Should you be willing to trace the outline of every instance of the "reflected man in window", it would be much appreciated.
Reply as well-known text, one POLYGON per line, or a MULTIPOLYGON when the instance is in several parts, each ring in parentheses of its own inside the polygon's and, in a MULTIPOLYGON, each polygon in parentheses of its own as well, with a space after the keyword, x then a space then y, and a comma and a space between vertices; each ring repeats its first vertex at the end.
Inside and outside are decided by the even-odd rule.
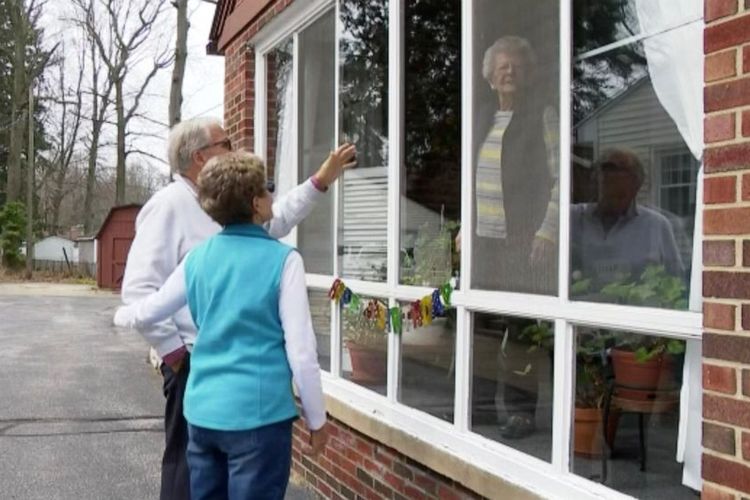
MULTIPOLYGON (((555 294, 557 287, 558 179, 558 115, 543 94, 537 74, 537 57, 529 42, 517 36, 505 36, 497 40, 485 51, 482 68, 483 75, 496 97, 491 108, 492 116, 480 130, 479 137, 485 137, 478 150, 475 183, 475 218, 473 287, 482 289, 541 294, 555 294)), ((538 401, 540 382, 550 379, 552 332, 548 329, 543 343, 530 339, 538 323, 529 319, 505 318, 501 329, 496 331, 502 343, 497 355, 496 407, 504 409, 498 416, 501 436, 506 439, 524 438, 535 431, 537 407, 544 404, 538 401)))
MULTIPOLYGON (((625 149, 617 148, 604 151, 594 165, 598 188, 598 200, 594 203, 582 203, 571 206, 572 277, 571 296, 588 300, 646 305, 666 306, 649 302, 650 298, 619 294, 616 284, 623 284, 622 291, 627 290, 624 285, 632 283, 640 284, 648 279, 643 271, 659 269, 664 275, 679 278, 679 285, 684 285, 685 273, 671 224, 663 214, 637 203, 637 195, 643 184, 645 176, 643 165, 636 153, 625 149)), ((684 300, 684 286, 680 296, 677 300, 684 300)))

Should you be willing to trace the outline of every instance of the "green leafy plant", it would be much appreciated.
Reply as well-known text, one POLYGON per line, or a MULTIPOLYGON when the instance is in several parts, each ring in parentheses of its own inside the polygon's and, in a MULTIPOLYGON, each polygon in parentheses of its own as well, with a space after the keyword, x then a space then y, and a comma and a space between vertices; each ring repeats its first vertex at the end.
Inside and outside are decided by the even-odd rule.
POLYGON ((387 335, 384 329, 379 329, 376 321, 367 319, 361 311, 352 311, 348 307, 344 307, 342 311, 343 332, 345 340, 362 347, 377 349, 385 349, 387 341, 387 335))
POLYGON ((606 390, 605 361, 607 347, 612 342, 613 336, 608 330, 579 328, 576 335, 576 388, 575 392, 576 408, 601 408, 606 390))
POLYGON ((547 321, 538 320, 534 323, 530 324, 522 329, 518 338, 526 341, 529 345, 527 352, 533 352, 539 349, 550 351, 554 348, 554 333, 552 324, 547 321))
POLYGON ((19 267, 24 261, 24 257, 20 251, 23 240, 23 234, 26 223, 26 215, 24 205, 19 202, 11 202, 5 204, 0 211, 0 248, 2 251, 2 262, 6 267, 13 268, 19 267))
POLYGON ((454 238, 460 225, 454 221, 446 221, 439 227, 434 223, 426 222, 419 228, 414 246, 412 258, 407 251, 402 253, 401 276, 403 284, 422 286, 437 286, 449 281, 454 268, 454 261, 457 254, 454 243, 454 238))

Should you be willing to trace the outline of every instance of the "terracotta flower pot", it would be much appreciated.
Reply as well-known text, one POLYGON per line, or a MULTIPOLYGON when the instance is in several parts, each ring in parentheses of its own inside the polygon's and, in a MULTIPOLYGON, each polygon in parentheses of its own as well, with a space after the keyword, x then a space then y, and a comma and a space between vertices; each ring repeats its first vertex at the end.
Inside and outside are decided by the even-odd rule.
POLYGON ((611 354, 615 377, 617 385, 637 389, 654 390, 673 389, 676 383, 674 358, 667 354, 660 354, 647 361, 638 361, 633 352, 617 349, 612 349, 611 354))
POLYGON ((384 383, 387 375, 387 352, 384 350, 362 346, 352 342, 347 342, 346 345, 349 352, 352 370, 351 380, 360 383, 371 384, 384 383))
MULTIPOLYGON (((603 413, 601 408, 581 408, 575 407, 574 436, 574 453, 577 455, 593 458, 601 457, 602 451, 602 427, 603 413)), ((619 419, 619 412, 613 412, 609 414, 607 430, 607 439, 609 446, 613 443, 619 419)))

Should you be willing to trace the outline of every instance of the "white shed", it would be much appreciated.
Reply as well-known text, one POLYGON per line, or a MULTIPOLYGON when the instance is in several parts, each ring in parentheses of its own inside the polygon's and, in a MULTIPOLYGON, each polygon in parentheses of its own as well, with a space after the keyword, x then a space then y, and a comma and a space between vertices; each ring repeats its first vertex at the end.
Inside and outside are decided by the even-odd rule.
POLYGON ((39 261, 65 262, 67 257, 67 261, 71 263, 78 263, 78 253, 74 242, 68 239, 57 236, 49 236, 35 243, 34 248, 34 260, 39 261))

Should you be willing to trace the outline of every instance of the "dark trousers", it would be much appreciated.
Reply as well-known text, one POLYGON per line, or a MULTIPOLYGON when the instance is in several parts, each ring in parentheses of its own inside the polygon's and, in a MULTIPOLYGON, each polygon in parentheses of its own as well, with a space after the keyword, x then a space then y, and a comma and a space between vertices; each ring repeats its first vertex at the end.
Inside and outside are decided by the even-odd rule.
POLYGON ((284 421, 249 430, 239 431, 224 431, 208 429, 188 424, 189 442, 187 450, 187 456, 190 467, 192 492, 195 500, 283 500, 290 475, 292 440, 292 419, 284 421))
POLYGON ((161 369, 164 380, 163 391, 166 399, 165 416, 165 449, 162 461, 160 500, 190 500, 189 475, 186 454, 188 439, 187 423, 183 414, 183 400, 190 367, 190 357, 188 353, 178 373, 174 373, 171 368, 163 364, 161 369))

